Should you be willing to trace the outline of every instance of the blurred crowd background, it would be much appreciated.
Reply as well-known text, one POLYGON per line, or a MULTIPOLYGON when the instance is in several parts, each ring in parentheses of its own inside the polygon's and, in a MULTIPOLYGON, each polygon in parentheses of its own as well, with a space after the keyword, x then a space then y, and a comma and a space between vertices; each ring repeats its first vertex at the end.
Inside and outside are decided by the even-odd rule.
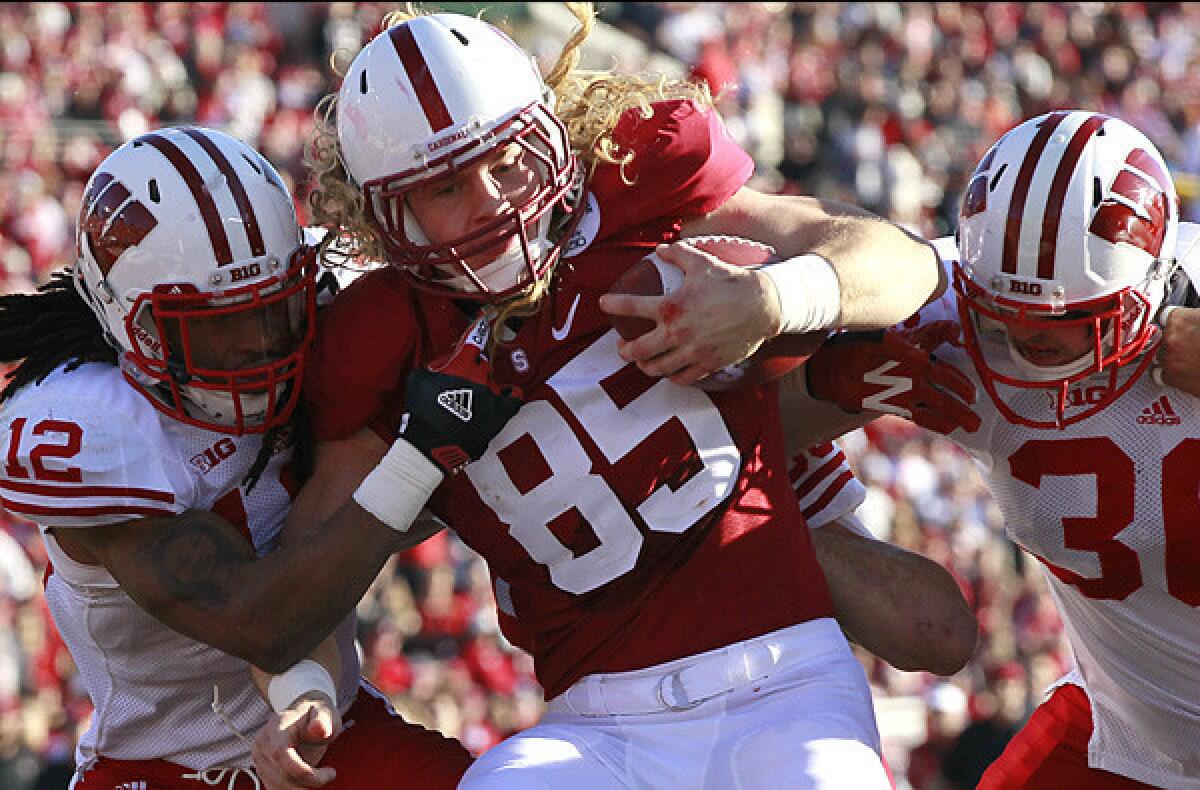
MULTIPOLYGON (((1200 162, 1200 3, 625 3, 598 3, 602 25, 585 51, 585 67, 686 72, 710 82, 731 130, 758 162, 754 186, 777 192, 812 194, 862 205, 931 238, 952 233, 962 188, 979 158, 998 136, 1024 118, 1061 106, 1100 110, 1132 122, 1158 144, 1180 185, 1185 218, 1200 219, 1195 187, 1200 162)), ((28 291, 70 260, 79 200, 88 174, 115 145, 157 126, 189 122, 221 128, 260 148, 287 178, 305 219, 302 151, 316 101, 337 85, 328 57, 335 48, 355 50, 378 31, 385 3, 5 3, 0 8, 0 290, 28 291)), ((882 420, 840 441, 870 495, 860 513, 875 535, 935 558, 957 576, 981 623, 980 644, 971 665, 950 679, 900 672, 859 650, 873 685, 887 759, 901 788, 970 788, 1069 662, 1059 620, 1036 563, 1005 540, 999 515, 971 462, 950 444, 897 420, 882 420)), ((527 658, 499 636, 483 563, 452 536, 444 534, 391 563, 358 608, 365 672, 409 718, 458 737, 476 754, 536 720, 543 704, 527 658)), ((76 737, 90 715, 89 703, 43 603, 40 580, 47 560, 35 527, 4 517, 0 537, 0 789, 65 788, 76 737)), ((494 2, 484 13, 537 55, 547 71, 572 25, 559 6, 494 2)), ((473 13, 482 5, 426 4, 473 13)))

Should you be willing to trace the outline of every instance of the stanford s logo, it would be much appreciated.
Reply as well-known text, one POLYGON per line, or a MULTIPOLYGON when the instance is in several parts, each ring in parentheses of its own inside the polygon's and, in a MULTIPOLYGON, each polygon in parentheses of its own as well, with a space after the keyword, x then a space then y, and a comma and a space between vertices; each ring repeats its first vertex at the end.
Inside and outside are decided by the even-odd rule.
POLYGON ((1159 257, 1164 239, 1168 217, 1173 209, 1169 204, 1168 189, 1169 177, 1158 161, 1144 149, 1135 149, 1129 154, 1122 169, 1113 181, 1111 192, 1100 204, 1089 228, 1090 232, 1112 243, 1126 243, 1146 252, 1155 258, 1159 257))
POLYGON ((83 197, 78 224, 81 246, 85 240, 102 271, 107 274, 115 262, 129 247, 137 245, 159 223, 142 203, 134 198, 126 187, 109 173, 101 172, 96 174, 83 197))

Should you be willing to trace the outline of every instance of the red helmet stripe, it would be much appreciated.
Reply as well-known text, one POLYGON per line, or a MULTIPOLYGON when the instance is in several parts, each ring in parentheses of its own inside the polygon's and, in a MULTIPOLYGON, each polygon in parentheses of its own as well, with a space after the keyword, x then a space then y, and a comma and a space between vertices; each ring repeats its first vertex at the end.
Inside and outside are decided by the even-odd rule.
POLYGON ((1017 274, 1017 256, 1021 227, 1030 185, 1040 157, 1054 130, 1069 113, 1065 112, 1055 112, 1043 121, 1024 158, 1014 186, 1014 191, 1009 207, 1006 225, 1002 258, 1002 273, 1017 274))
POLYGON ((1079 127, 1069 143, 1056 171, 1047 199, 1039 247, 1037 277, 1041 279, 1053 279, 1055 272, 1055 255, 1056 241, 1062 213, 1059 209, 1062 205, 1069 185, 1083 150, 1089 140, 1108 118, 1098 114, 1092 116, 1079 127))
POLYGON ((189 127, 184 129, 184 133, 200 145, 208 154, 225 177, 233 195, 236 204, 241 215, 253 256, 257 257, 265 255, 265 247, 260 229, 253 207, 239 175, 219 148, 208 136, 197 129, 189 127))
POLYGON ((172 142, 158 133, 150 133, 140 137, 137 142, 142 142, 150 144, 162 153, 180 174, 191 192, 206 226, 215 257, 219 265, 230 264, 233 259, 228 239, 220 219, 220 215, 213 199, 196 168, 183 152, 172 142))
POLYGON ((426 61, 417 43, 409 25, 399 25, 391 29, 389 36, 403 65, 433 132, 437 132, 452 125, 453 121, 426 61))

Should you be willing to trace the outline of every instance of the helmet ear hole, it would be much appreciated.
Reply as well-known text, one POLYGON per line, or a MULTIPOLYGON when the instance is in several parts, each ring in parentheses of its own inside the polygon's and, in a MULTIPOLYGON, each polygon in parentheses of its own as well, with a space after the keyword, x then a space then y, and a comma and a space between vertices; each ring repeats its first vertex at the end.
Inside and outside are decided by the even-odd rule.
POLYGON ((1103 193, 1103 189, 1101 181, 1098 177, 1093 177, 1093 208, 1098 208, 1102 201, 1103 193))
POLYGON ((148 183, 148 190, 150 199, 156 204, 161 203, 161 197, 158 184, 157 179, 150 179, 148 183))
POLYGON ((359 86, 360 93, 364 95, 368 94, 368 87, 367 70, 364 68, 360 75, 359 86))
POLYGON ((459 30, 451 28, 451 32, 455 37, 462 45, 467 46, 469 43, 468 39, 459 30))

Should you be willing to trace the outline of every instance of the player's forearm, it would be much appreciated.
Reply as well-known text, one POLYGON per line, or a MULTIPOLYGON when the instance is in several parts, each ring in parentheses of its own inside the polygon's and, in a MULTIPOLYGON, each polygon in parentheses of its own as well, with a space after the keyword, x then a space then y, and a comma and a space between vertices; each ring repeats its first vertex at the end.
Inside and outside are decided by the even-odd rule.
POLYGON ((854 329, 884 329, 910 316, 943 288, 942 269, 933 247, 892 223, 855 207, 803 197, 768 195, 744 188, 709 217, 686 224, 684 234, 717 233, 739 235, 772 245, 782 259, 813 252, 827 259, 836 273, 841 292, 838 326, 854 329))
POLYGON ((323 527, 304 542, 296 542, 260 559, 258 580, 239 595, 235 611, 243 612, 242 622, 253 630, 244 637, 255 644, 254 657, 246 659, 268 672, 279 673, 305 657, 356 606, 390 556, 403 544, 405 534, 383 524, 352 500, 340 508, 323 527))
POLYGON ((943 289, 942 272, 934 247, 909 235, 897 226, 878 219, 848 217, 831 221, 830 238, 810 249, 828 260, 836 272, 841 290, 840 327, 855 330, 885 329, 910 317, 943 289))
POLYGON ((812 532, 814 547, 828 583, 838 620, 855 641, 890 664, 904 670, 925 670, 941 675, 951 675, 962 668, 974 652, 978 625, 952 576, 935 562, 887 543, 863 538, 833 523, 812 532))
POLYGON ((192 511, 148 525, 154 536, 109 566, 120 583, 143 608, 174 629, 245 660, 269 672, 281 672, 312 651, 354 607, 404 536, 350 502, 336 513, 328 528, 256 560, 244 537, 217 515, 203 511, 192 511))

